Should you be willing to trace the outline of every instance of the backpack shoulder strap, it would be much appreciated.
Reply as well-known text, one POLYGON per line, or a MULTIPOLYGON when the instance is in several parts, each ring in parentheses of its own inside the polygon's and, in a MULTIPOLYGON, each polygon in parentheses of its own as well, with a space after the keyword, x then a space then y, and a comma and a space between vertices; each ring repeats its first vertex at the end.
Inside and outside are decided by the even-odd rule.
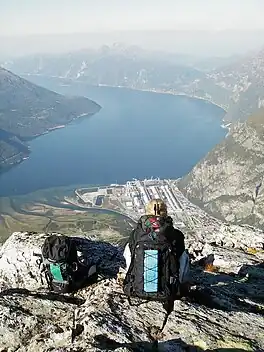
POLYGON ((142 228, 142 226, 141 217, 138 223, 136 228, 134 228, 130 234, 128 242, 128 243, 132 254, 132 251, 136 244, 140 239, 141 236, 144 232, 142 228))
POLYGON ((178 261, 182 254, 185 250, 184 236, 182 232, 179 230, 172 227, 170 231, 168 240, 172 243, 173 250, 176 255, 177 259, 178 259, 178 261))
POLYGON ((43 277, 43 273, 45 278, 45 279, 50 290, 51 288, 51 281, 49 277, 48 272, 47 265, 51 263, 46 259, 44 258, 42 253, 34 253, 33 251, 33 256, 35 256, 39 258, 36 260, 36 264, 38 265, 40 277, 41 283, 41 285, 44 285, 43 277))

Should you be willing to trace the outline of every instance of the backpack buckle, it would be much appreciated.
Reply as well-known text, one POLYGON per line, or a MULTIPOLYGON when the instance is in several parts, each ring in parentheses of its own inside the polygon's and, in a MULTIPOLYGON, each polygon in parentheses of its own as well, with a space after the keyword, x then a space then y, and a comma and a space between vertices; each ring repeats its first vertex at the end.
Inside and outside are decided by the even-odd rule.
POLYGON ((177 277, 175 276, 171 276, 170 279, 170 284, 176 284, 177 282, 177 277))
POLYGON ((157 236, 157 233, 154 231, 153 231, 149 233, 149 237, 153 240, 156 240, 157 236))
POLYGON ((78 264, 75 262, 72 263, 72 268, 73 272, 76 272, 78 269, 78 264))

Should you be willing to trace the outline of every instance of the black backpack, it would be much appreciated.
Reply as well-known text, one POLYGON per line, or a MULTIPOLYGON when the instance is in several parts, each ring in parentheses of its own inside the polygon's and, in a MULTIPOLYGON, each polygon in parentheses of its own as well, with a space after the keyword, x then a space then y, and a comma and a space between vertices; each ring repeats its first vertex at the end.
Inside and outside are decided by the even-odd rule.
POLYGON ((157 216, 143 216, 137 228, 133 232, 129 244, 131 252, 131 263, 125 278, 123 289, 128 298, 131 305, 131 297, 136 297, 148 300, 154 300, 162 302, 163 306, 167 313, 160 331, 161 332, 165 326, 169 316, 173 309, 179 286, 179 280, 178 276, 179 270, 179 265, 176 257, 176 253, 171 235, 173 230, 171 217, 164 218, 157 216))
POLYGON ((130 297, 132 296, 152 300, 157 300, 165 302, 173 299, 178 289, 178 264, 172 241, 168 235, 172 228, 172 223, 171 218, 166 218, 155 216, 143 216, 141 219, 141 224, 133 233, 129 244, 131 252, 131 263, 124 281, 124 293, 130 297))
POLYGON ((45 239, 42 249, 41 259, 38 261, 41 268, 41 272, 44 272, 45 277, 49 287, 53 291, 61 293, 69 293, 81 287, 88 278, 92 276, 96 279, 95 275, 96 273, 96 266, 91 266, 89 267, 79 262, 77 252, 76 244, 70 237, 59 235, 51 235, 45 239))

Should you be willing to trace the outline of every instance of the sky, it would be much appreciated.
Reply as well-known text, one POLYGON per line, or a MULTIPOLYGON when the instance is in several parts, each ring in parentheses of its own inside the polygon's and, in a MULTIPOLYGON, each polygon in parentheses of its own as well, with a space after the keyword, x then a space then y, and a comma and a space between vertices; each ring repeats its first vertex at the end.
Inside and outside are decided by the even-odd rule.
POLYGON ((264 7, 264 0, 0 0, 0 60, 12 57, 37 53, 59 53, 119 42, 130 45, 137 45, 146 49, 176 52, 193 55, 212 56, 227 56, 239 54, 264 46, 264 23, 263 19, 264 7))
POLYGON ((264 0, 0 0, 0 35, 16 36, 34 34, 50 34, 111 31, 136 30, 154 30, 205 29, 212 30, 235 29, 264 29, 263 15, 264 11, 264 0))

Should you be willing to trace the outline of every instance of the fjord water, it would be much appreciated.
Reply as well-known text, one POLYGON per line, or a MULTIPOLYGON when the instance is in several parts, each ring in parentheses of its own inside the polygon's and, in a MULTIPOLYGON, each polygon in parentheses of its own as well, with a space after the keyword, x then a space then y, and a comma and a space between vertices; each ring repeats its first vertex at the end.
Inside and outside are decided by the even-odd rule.
POLYGON ((8 196, 28 193, 39 189, 80 184, 101 184, 120 183, 133 178, 157 177, 166 178, 178 178, 185 174, 216 144, 224 138, 226 131, 220 127, 222 118, 224 113, 222 109, 203 101, 180 96, 176 96, 118 88, 88 86, 82 83, 73 83, 69 86, 61 86, 61 80, 34 77, 34 81, 58 92, 73 95, 84 95, 94 100, 102 106, 100 112, 90 118, 82 118, 63 128, 42 136, 30 142, 31 154, 27 160, 0 176, 0 196, 8 196))

